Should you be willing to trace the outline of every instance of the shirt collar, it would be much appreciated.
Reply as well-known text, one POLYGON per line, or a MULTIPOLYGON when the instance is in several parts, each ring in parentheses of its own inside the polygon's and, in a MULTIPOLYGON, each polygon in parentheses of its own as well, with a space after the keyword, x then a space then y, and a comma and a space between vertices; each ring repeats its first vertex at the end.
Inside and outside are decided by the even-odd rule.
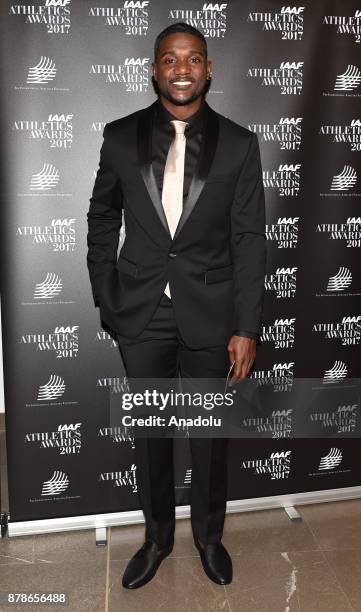
MULTIPOLYGON (((201 130, 204 118, 205 112, 205 102, 204 98, 203 98, 199 109, 189 117, 185 120, 188 124, 187 129, 190 127, 194 128, 197 130, 201 130)), ((159 98, 156 105, 156 119, 157 123, 162 124, 169 124, 170 121, 178 119, 168 111, 161 102, 159 98)))

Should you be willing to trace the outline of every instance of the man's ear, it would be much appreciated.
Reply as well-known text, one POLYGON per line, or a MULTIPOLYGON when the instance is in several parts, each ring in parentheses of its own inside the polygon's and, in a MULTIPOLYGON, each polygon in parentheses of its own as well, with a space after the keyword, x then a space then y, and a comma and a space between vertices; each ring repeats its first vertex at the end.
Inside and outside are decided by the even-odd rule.
POLYGON ((157 81, 157 69, 156 64, 154 61, 152 64, 152 75, 155 81, 157 81))
POLYGON ((207 76, 208 74, 211 75, 212 73, 212 62, 213 61, 209 60, 207 62, 207 76))

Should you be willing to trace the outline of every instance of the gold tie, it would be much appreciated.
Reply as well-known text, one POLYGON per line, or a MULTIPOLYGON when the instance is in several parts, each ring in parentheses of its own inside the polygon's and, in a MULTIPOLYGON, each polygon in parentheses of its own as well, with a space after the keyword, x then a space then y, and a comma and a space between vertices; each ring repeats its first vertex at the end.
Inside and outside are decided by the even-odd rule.
MULTIPOLYGON (((184 161, 185 160, 186 138, 184 133, 187 123, 179 120, 172 120, 171 123, 175 130, 175 136, 170 146, 167 156, 164 172, 162 194, 162 202, 165 213, 172 238, 173 238, 182 212, 183 204, 184 161)), ((168 281, 164 292, 170 299, 170 290, 168 281)))

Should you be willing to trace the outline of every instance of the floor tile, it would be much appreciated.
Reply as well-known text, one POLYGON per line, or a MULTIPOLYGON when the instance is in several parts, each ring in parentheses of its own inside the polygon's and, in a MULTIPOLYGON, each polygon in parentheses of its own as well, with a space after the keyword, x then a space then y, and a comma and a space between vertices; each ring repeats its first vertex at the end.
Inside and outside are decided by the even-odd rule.
POLYGON ((312 551, 300 552, 296 551, 288 552, 284 551, 278 553, 260 552, 241 555, 233 558, 234 577, 232 583, 225 587, 228 599, 232 610, 246 612, 351 612, 352 608, 346 596, 324 557, 322 552, 312 551))

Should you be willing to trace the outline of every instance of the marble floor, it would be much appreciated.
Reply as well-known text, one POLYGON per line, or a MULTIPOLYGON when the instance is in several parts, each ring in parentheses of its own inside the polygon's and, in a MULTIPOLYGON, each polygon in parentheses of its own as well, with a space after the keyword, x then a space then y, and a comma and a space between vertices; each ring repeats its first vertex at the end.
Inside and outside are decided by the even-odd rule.
POLYGON ((297 506, 303 521, 293 523, 282 509, 227 514, 223 542, 233 558, 234 578, 231 584, 224 587, 214 584, 205 575, 191 537, 190 523, 188 519, 177 520, 175 545, 172 554, 163 561, 154 579, 142 588, 130 592, 121 586, 121 575, 129 559, 143 542, 144 526, 139 525, 108 528, 108 546, 95 546, 95 531, 87 530, 46 535, 5 538, 0 541, 0 591, 48 591, 67 592, 69 606, 0 606, 0 610, 45 610, 146 612, 158 611, 201 612, 217 611, 268 612, 332 612, 361 611, 361 499, 339 502, 297 506))

